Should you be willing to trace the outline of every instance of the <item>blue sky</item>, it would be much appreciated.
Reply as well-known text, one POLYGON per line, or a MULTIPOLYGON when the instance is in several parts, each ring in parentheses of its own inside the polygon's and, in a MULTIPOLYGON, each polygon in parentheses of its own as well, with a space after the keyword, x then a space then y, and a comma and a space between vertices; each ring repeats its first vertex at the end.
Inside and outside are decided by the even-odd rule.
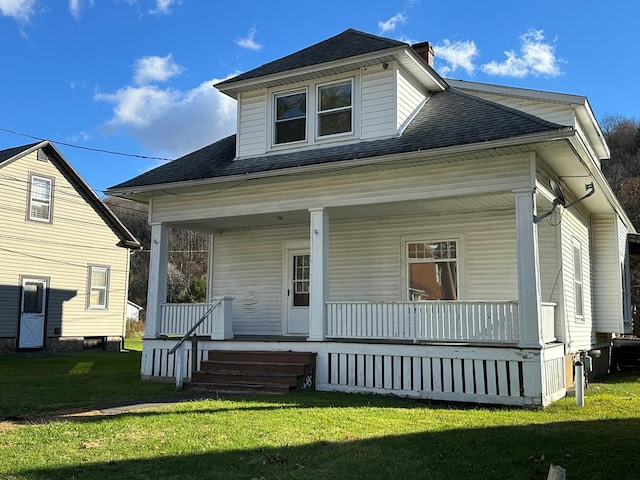
POLYGON ((637 26, 640 10, 636 0, 624 0, 606 4, 589 2, 462 0, 452 3, 391 0, 296 2, 171 0, 0 0, 0 59, 4 68, 0 80, 0 149, 31 143, 33 139, 13 132, 51 140, 97 193, 163 162, 146 157, 176 158, 221 138, 235 131, 235 102, 213 89, 214 83, 306 47, 351 28, 412 43, 430 41, 436 49, 436 70, 445 77, 588 96, 598 120, 609 114, 640 118, 640 30, 637 26), (137 156, 114 155, 66 146, 62 143, 93 149, 120 152, 137 156))

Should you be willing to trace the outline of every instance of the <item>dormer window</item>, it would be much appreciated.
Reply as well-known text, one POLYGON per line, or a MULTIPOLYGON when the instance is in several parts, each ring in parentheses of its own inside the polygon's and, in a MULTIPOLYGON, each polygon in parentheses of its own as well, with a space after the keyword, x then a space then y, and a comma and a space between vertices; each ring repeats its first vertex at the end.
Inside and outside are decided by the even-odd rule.
MULTIPOLYGON (((354 134, 357 129, 357 107, 356 102, 359 86, 358 80, 354 77, 344 78, 318 82, 314 81, 302 82, 287 90, 273 91, 269 93, 271 100, 268 114, 272 119, 267 134, 269 147, 275 151, 338 142, 354 134)), ((245 101, 247 112, 257 110, 259 106, 245 101)))
POLYGON ((307 107, 307 98, 306 91, 299 91, 297 92, 284 94, 275 96, 275 127, 274 144, 282 144, 307 140, 306 139, 307 121, 306 117, 307 107))
POLYGON ((317 94, 318 104, 317 111, 318 119, 317 123, 318 133, 318 137, 347 133, 353 132, 353 114, 352 110, 353 102, 353 87, 352 80, 346 80, 341 82, 318 86, 317 94))

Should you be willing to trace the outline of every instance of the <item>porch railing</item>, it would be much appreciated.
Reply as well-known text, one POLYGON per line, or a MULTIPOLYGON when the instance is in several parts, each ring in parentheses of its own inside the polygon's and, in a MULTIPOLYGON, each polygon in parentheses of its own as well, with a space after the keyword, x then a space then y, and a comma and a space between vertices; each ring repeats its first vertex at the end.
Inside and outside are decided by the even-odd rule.
POLYGON ((195 329, 194 334, 198 336, 208 336, 214 339, 228 339, 233 337, 232 324, 232 297, 217 297, 212 299, 212 303, 161 304, 158 334, 162 336, 181 336, 193 328, 196 324, 215 304, 220 303, 220 307, 216 308, 211 315, 207 316, 195 329))
POLYGON ((428 301, 430 302, 396 302, 390 303, 352 302, 327 302, 327 336, 337 338, 362 339, 382 339, 416 341, 454 341, 516 343, 519 339, 518 302, 428 301))

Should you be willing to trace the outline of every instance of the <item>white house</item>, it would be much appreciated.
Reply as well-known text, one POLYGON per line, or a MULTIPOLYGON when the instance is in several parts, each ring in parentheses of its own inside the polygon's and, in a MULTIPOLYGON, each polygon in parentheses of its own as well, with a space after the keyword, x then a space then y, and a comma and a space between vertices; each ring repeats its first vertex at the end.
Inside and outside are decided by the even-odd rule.
POLYGON ((78 174, 51 142, 43 141, 27 145, 0 150, 0 325, 0 354, 17 350, 46 351, 80 350, 87 346, 100 345, 109 350, 120 350, 125 331, 125 313, 128 285, 130 250, 141 248, 140 244, 78 174))
MULTIPOLYGON (((169 350, 212 305, 218 305, 199 328, 195 369, 210 351, 286 351, 315 353, 315 389, 389 393, 423 398, 530 406, 546 405, 564 395, 571 384, 573 359, 595 349, 605 349, 629 319, 626 235, 634 229, 600 171, 610 152, 585 97, 442 79, 432 67, 433 52, 428 43, 412 45, 351 30, 215 85, 217 89, 237 100, 238 133, 109 189, 109 193, 148 203, 152 227, 151 260, 142 374, 145 378, 182 376, 169 350), (166 305, 167 231, 174 225, 210 234, 208 289, 210 305, 166 305)), ((186 378, 197 376, 188 365, 186 378)))

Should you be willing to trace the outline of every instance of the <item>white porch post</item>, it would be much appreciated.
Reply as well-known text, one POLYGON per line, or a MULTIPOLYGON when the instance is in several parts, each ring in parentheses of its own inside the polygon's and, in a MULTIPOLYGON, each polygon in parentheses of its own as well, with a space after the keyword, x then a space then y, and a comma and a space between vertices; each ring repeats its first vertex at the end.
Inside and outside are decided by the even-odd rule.
POLYGON ((329 289, 329 237, 328 212, 323 208, 311 208, 310 213, 310 293, 309 316, 309 341, 323 341, 326 334, 326 312, 325 303, 328 299, 329 289))
POLYGON ((150 254, 148 288, 146 317, 145 338, 156 338, 159 332, 160 314, 160 305, 166 301, 168 256, 168 226, 161 224, 153 224, 151 234, 150 254))
POLYGON ((537 226, 533 220, 536 213, 535 204, 535 189, 528 188, 513 191, 515 198, 516 232, 517 264, 520 335, 519 346, 523 348, 542 348, 540 328, 541 301, 537 226))

